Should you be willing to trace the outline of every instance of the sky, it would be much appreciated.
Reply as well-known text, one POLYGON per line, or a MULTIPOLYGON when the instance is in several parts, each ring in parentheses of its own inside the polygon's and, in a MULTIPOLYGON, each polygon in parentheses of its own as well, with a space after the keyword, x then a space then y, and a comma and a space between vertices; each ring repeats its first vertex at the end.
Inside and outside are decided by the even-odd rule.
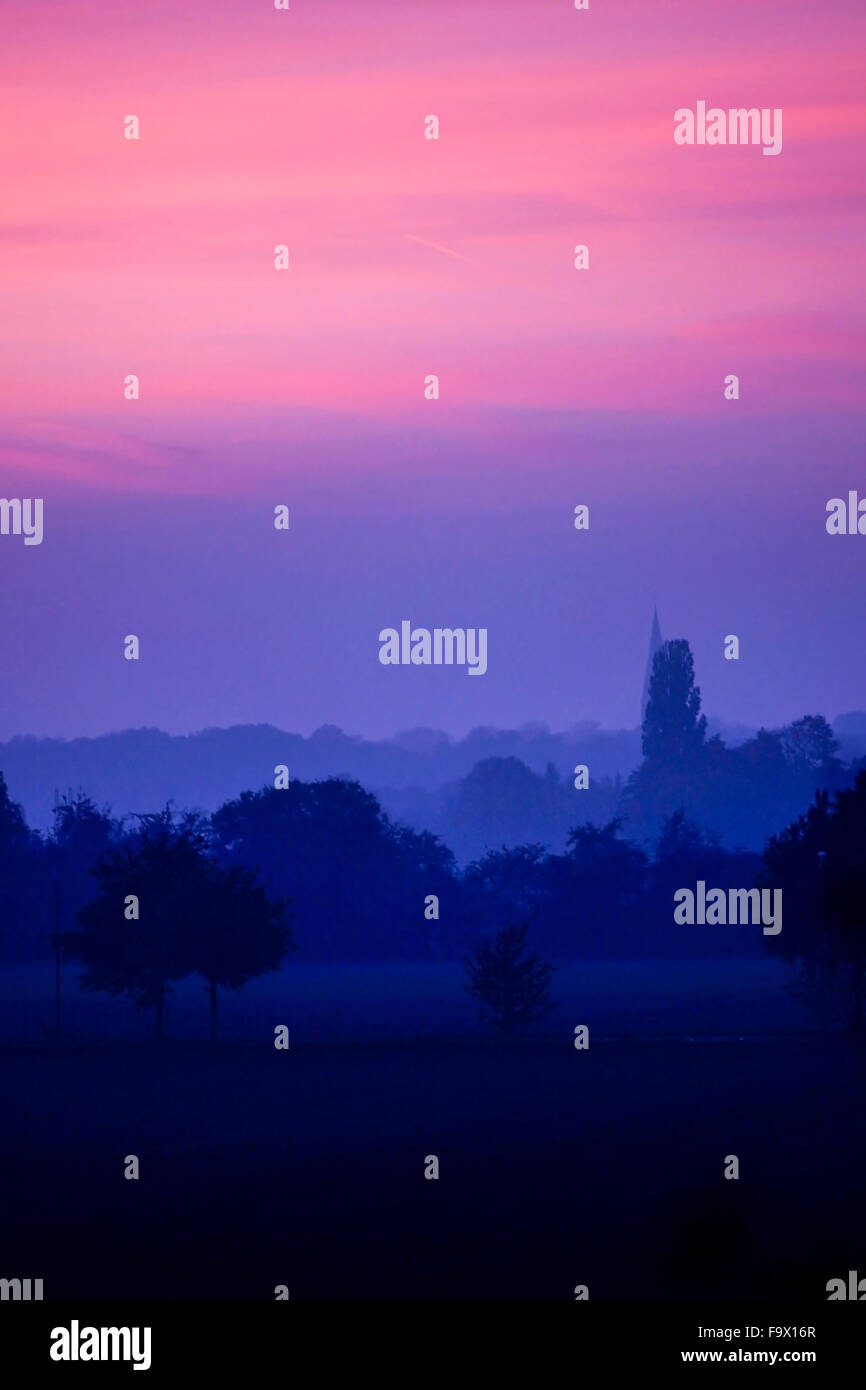
POLYGON ((596 1, 579 13, 568 0, 440 0, 434 7, 397 0, 293 0, 287 13, 267 1, 50 0, 37 6, 2 1, 6 74, 0 94, 0 496, 44 499, 43 544, 0 534, 0 631, 4 655, 0 738, 29 733, 73 737, 144 724, 175 731, 266 721, 306 733, 326 722, 375 737, 426 724, 458 734, 478 725, 636 724, 653 603, 666 636, 690 639, 707 713, 754 726, 866 707, 863 619, 866 537, 826 535, 826 501, 866 487, 863 459, 864 10, 860 3, 596 1), (406 619, 420 627, 487 627, 488 671, 380 665, 379 632, 406 619), (697 104, 783 109, 783 149, 675 145, 673 112, 697 104), (123 660, 123 638, 139 635, 140 661, 123 660), (726 635, 740 636, 740 661, 723 659, 726 635), (274 531, 275 505, 290 507, 290 530, 274 531), (575 505, 590 507, 589 530, 573 529, 575 505), (728 373, 740 377, 740 399, 723 398, 728 373), (128 374, 140 377, 140 399, 123 398, 128 374), (574 269, 575 245, 589 247, 589 269, 574 269), (289 247, 289 270, 274 269, 275 246, 289 247), (128 115, 139 117, 139 140, 123 138, 128 115), (439 376, 439 399, 424 399, 428 374, 439 376), (429 114, 439 117, 439 140, 424 139, 429 114))

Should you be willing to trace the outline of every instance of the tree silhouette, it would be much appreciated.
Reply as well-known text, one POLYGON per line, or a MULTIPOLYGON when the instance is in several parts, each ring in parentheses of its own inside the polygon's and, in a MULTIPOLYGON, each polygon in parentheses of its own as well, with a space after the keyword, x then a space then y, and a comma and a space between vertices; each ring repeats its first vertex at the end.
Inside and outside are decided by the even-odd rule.
POLYGON ((175 981, 194 971, 190 925, 195 916, 204 884, 204 841, 200 836, 159 826, 144 828, 135 846, 127 845, 107 851, 94 871, 101 894, 77 912, 80 930, 64 933, 63 943, 69 953, 87 967, 81 982, 84 988, 132 998, 141 1009, 155 1009, 156 1036, 162 1038, 165 999, 175 981), (125 903, 132 894, 139 900, 139 920, 125 916, 125 903))
POLYGON ((639 903, 645 887, 647 867, 647 857, 643 850, 628 839, 621 837, 622 824, 618 817, 601 826, 591 825, 579 826, 570 832, 568 839, 568 853, 562 860, 568 871, 567 880, 572 884, 570 896, 572 904, 579 905, 582 918, 604 923, 608 932, 616 931, 639 903))
POLYGON ((517 915, 528 925, 535 923, 546 902, 547 888, 544 867, 546 856, 544 848, 537 844, 524 844, 488 852, 484 857, 468 865, 464 873, 463 884, 467 921, 475 923, 488 932, 507 924, 510 916, 517 915))
POLYGON ((53 828, 45 843, 45 853, 52 878, 57 885, 59 897, 59 918, 63 930, 73 931, 79 909, 92 899, 94 894, 94 871, 98 862, 118 839, 120 826, 106 810, 100 810, 89 796, 82 791, 65 794, 53 809, 53 828))
POLYGON ((0 954, 4 960, 23 959, 34 951, 34 935, 26 931, 35 914, 34 907, 35 890, 34 849, 39 844, 28 828, 21 806, 10 799, 4 776, 0 772, 0 954))
POLYGON ((563 850, 568 832, 578 818, 589 820, 605 819, 615 810, 620 791, 610 777, 593 776, 590 785, 575 795, 571 759, 568 776, 564 781, 551 761, 541 775, 516 756, 486 758, 475 764, 447 798, 441 816, 442 833, 462 861, 477 861, 491 851, 535 842, 552 849, 563 850))
POLYGON ((318 782, 293 781, 288 788, 247 792, 220 807, 211 818, 215 853, 222 863, 258 872, 269 893, 278 898, 291 897, 296 929, 306 956, 350 960, 388 957, 417 958, 427 954, 427 933, 419 932, 406 905, 421 903, 427 893, 452 892, 455 883, 453 855, 434 835, 393 825, 374 796, 352 780, 331 778, 318 782))
POLYGON ((866 997, 866 771, 860 771, 853 787, 837 792, 832 801, 827 792, 818 792, 808 812, 771 839, 765 851, 761 887, 782 889, 784 928, 778 936, 765 938, 769 948, 794 965, 798 990, 819 1012, 841 1012, 855 1035, 864 1035, 866 997))
POLYGON ((706 739, 707 721, 700 711, 700 691, 694 682, 694 662, 688 642, 682 638, 664 642, 654 657, 647 704, 642 729, 643 762, 628 778, 620 809, 631 836, 647 846, 656 839, 666 819, 682 806, 690 817, 715 828, 719 793, 723 793, 729 762, 728 751, 718 737, 706 739))
POLYGON ((826 719, 819 715, 806 715, 782 730, 780 735, 784 756, 795 773, 835 773, 840 766, 836 757, 838 744, 832 729, 826 719))
POLYGON ((216 992, 219 985, 239 989, 256 974, 277 968, 291 941, 285 903, 269 901, 251 873, 239 868, 222 868, 207 854, 207 841, 193 818, 186 817, 176 826, 169 811, 150 817, 140 817, 141 829, 126 843, 105 853, 94 872, 101 893, 77 913, 81 930, 63 935, 67 951, 86 965, 82 987, 130 997, 142 1008, 154 1008, 157 1036, 162 1037, 165 1000, 177 979, 199 972, 208 980, 211 996, 211 1036, 216 1036, 216 992), (138 899, 138 917, 127 915, 126 906, 131 895, 138 899))
POLYGON ((208 862, 194 923, 191 955, 195 968, 208 982, 211 1043, 217 1040, 218 986, 240 991, 249 980, 261 974, 277 970, 289 949, 296 949, 291 939, 289 906, 282 900, 272 901, 253 873, 239 867, 225 868, 208 862))
POLYGON ((665 820, 658 837, 655 856, 656 863, 700 863, 710 848, 717 848, 718 842, 716 837, 710 836, 697 824, 686 816, 685 808, 681 806, 665 820))
POLYGON ((694 684, 694 660, 688 642, 684 639, 675 639, 664 643, 654 657, 648 700, 642 730, 642 750, 646 760, 676 765, 684 763, 702 747, 706 733, 706 717, 700 714, 700 689, 694 684))
POLYGON ((467 957, 464 963, 468 979, 462 988, 483 1005, 482 1017, 508 1036, 542 1018, 554 1006, 549 993, 554 967, 541 961, 537 955, 525 954, 528 924, 512 925, 499 929, 492 941, 482 942, 472 957, 467 957))

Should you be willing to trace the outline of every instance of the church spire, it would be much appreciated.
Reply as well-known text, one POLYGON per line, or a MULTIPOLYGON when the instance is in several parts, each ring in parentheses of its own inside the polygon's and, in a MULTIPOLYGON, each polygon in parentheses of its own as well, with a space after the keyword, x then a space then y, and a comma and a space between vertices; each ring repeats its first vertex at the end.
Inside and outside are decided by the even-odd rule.
POLYGON ((662 645, 662 637, 656 605, 654 610, 641 704, 641 727, 645 717, 649 694, 654 658, 662 645))

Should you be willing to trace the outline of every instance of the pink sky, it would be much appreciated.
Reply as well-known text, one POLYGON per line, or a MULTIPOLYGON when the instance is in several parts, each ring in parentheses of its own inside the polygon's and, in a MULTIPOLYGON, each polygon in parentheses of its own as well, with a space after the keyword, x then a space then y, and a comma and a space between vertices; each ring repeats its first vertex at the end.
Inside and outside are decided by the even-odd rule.
POLYGON ((75 462, 95 482, 87 449, 117 450, 117 468, 134 487, 134 450, 206 440, 268 420, 277 426, 297 407, 417 422, 453 427, 463 409, 486 405, 717 413, 727 372, 739 373, 744 413, 852 408, 863 393, 861 165, 866 116, 858 49, 866 14, 847 4, 594 3, 580 14, 565 0, 436 4, 295 0, 287 15, 264 0, 128 5, 92 0, 85 4, 5 5, 8 71, 0 99, 0 242, 5 274, 0 399, 6 421, 0 458, 68 474, 70 461, 52 453, 51 438, 89 440, 75 462), (702 99, 721 106, 782 107, 785 145, 779 158, 764 158, 758 148, 679 148, 672 143, 673 111, 702 99), (442 400, 428 407, 421 390, 429 372, 440 375, 442 400), (142 400, 125 403, 121 382, 130 371, 141 377, 142 400), (590 271, 574 271, 571 248, 580 241, 590 247, 590 271), (123 139, 123 118, 133 112, 142 122, 139 142, 123 139), (442 122, 439 142, 423 139, 423 119, 433 112, 442 122), (273 247, 290 246, 291 270, 273 270, 273 247))

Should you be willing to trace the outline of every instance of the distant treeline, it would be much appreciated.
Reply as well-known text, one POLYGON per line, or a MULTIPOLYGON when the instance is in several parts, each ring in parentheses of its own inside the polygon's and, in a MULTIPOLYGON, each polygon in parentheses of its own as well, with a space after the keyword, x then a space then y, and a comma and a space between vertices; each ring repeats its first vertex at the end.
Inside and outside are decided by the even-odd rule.
MULTIPOLYGON (((98 805, 151 811, 170 802, 209 814, 247 788, 261 786, 276 763, 288 765, 293 779, 308 782, 334 777, 357 782, 373 792, 392 819, 439 835, 463 866, 490 850, 536 841, 561 854, 573 826, 622 816, 626 833, 650 851, 670 806, 666 803, 660 815, 648 804, 652 825, 645 824, 639 808, 622 800, 626 784, 641 762, 641 730, 608 731, 586 722, 558 734, 537 723, 514 731, 479 728, 459 740, 432 729, 418 729, 387 740, 370 741, 325 725, 307 738, 266 725, 207 730, 187 736, 171 736, 156 729, 129 730, 92 739, 16 738, 0 746, 0 761, 13 799, 24 805, 30 826, 49 832, 58 795, 83 788, 98 805), (590 770, 588 790, 574 789, 574 768, 582 764, 590 770)), ((727 844, 761 851, 769 834, 805 808, 818 786, 841 786, 866 753, 866 713, 819 722, 829 739, 802 739, 802 722, 773 731, 708 727, 703 770, 691 769, 686 787, 689 815, 727 844)))
POLYGON ((516 919, 530 923, 533 947, 557 958, 709 955, 760 948, 760 933, 723 940, 694 931, 687 940, 672 919, 672 893, 701 877, 722 888, 752 885, 761 863, 757 854, 724 851, 678 811, 666 822, 652 858, 622 834, 617 821, 575 828, 562 855, 535 844, 490 852, 460 873, 449 849, 436 836, 395 824, 358 783, 337 779, 245 793, 206 818, 172 812, 116 819, 81 793, 61 799, 50 835, 30 831, 0 776, 0 955, 4 961, 48 958, 56 925, 63 934, 76 932, 94 899, 112 894, 117 933, 130 932, 123 910, 128 895, 139 897, 136 920, 147 921, 158 898, 161 912, 190 913, 190 904, 179 892, 167 899, 160 879, 193 875, 193 859, 155 859, 151 847, 193 837, 199 854, 223 870, 245 870, 273 902, 289 903, 294 942, 306 960, 416 960, 459 957, 485 934, 516 919))
MULTIPOLYGON (((707 734, 688 643, 673 640, 657 653, 642 736, 643 762, 588 821, 575 817, 560 849, 536 841, 489 849, 460 870, 450 847, 433 832, 411 829, 389 817, 373 794, 350 778, 289 782, 229 799, 210 816, 172 810, 116 817, 81 791, 60 797, 48 833, 31 831, 0 775, 0 957, 6 961, 46 958, 59 936, 68 950, 82 926, 105 933, 130 931, 128 920, 147 922, 157 899, 168 928, 179 933, 181 912, 199 918, 197 960, 209 916, 218 916, 226 942, 265 910, 256 892, 287 908, 281 922, 305 960, 412 960, 460 958, 484 936, 512 922, 528 923, 532 948, 553 959, 715 956, 764 950, 760 927, 682 927, 673 920, 673 893, 701 880, 714 889, 751 888, 763 869, 761 850, 725 847, 717 830, 718 817, 734 802, 760 833, 761 848, 806 811, 818 790, 839 791, 855 774, 837 759, 833 732, 820 716, 807 716, 780 733, 764 733, 732 750, 707 734), (171 889, 182 862, 195 868, 196 894, 171 889), (124 899, 145 884, 135 920, 124 916, 124 899), (236 921, 215 906, 234 893, 236 921), (181 841, 187 858, 172 849, 181 841)), ((531 797, 530 774, 505 764, 482 764, 463 792, 483 834, 508 815, 516 826, 531 797)), ((546 782, 563 809, 593 795, 548 774, 546 782)), ((148 949, 144 925, 133 932, 145 956, 148 949)))

